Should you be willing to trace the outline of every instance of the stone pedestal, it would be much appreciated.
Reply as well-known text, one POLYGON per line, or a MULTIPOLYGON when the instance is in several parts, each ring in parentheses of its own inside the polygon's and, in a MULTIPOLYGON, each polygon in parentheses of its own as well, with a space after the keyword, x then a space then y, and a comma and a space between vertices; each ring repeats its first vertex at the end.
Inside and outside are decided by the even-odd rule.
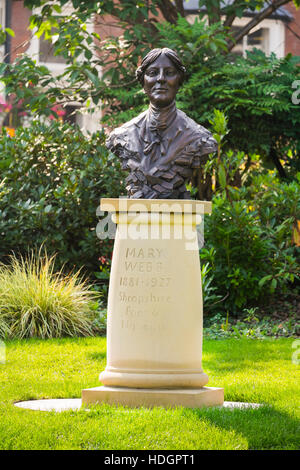
POLYGON ((202 294, 199 255, 196 225, 200 223, 203 215, 211 210, 210 203, 186 200, 153 200, 101 199, 101 210, 113 212, 113 219, 117 224, 109 288, 107 336, 107 367, 100 375, 100 380, 105 386, 82 391, 82 399, 85 404, 98 402, 117 403, 133 406, 147 405, 152 406, 205 406, 222 405, 224 400, 223 389, 202 388, 209 380, 202 368, 202 294))

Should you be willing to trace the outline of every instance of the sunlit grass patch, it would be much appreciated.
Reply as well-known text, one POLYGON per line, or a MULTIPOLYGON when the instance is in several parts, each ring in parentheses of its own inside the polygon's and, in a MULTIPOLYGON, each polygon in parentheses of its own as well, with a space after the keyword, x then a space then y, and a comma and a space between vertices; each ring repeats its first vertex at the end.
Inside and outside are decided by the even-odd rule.
POLYGON ((90 411, 66 411, 61 413, 26 410, 14 407, 13 403, 17 401, 53 398, 80 398, 82 389, 100 385, 99 374, 106 366, 106 340, 102 337, 38 339, 33 338, 6 341, 6 363, 0 366, 0 449, 95 449, 118 450, 134 449, 157 450, 183 450, 224 449, 228 450, 259 449, 299 449, 299 367, 292 362, 293 340, 285 338, 273 340, 234 339, 204 340, 203 351, 203 366, 210 378, 208 386, 224 387, 225 401, 237 401, 263 404, 260 408, 251 409, 208 408, 198 409, 176 408, 167 410, 161 407, 132 409, 124 407, 104 405, 89 406, 90 411))

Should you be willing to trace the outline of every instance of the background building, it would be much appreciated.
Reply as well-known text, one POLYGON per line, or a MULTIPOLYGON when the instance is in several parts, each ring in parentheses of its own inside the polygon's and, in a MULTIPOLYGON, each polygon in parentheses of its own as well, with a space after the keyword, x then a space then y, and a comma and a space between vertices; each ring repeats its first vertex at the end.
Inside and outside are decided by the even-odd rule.
MULTIPOLYGON (((295 5, 291 2, 286 5, 277 9, 269 18, 264 20, 251 30, 251 33, 243 38, 236 46, 233 51, 241 55, 245 55, 246 51, 255 48, 260 49, 268 55, 273 52, 279 57, 283 57, 288 53, 300 56, 300 9, 296 10, 295 5)), ((251 17, 256 16, 251 10, 246 10, 243 17, 234 19, 233 27, 237 30, 246 25, 251 17)), ((199 13, 198 0, 190 0, 184 4, 186 11, 191 19, 199 13)), ((232 0, 226 0, 230 3, 232 0)))

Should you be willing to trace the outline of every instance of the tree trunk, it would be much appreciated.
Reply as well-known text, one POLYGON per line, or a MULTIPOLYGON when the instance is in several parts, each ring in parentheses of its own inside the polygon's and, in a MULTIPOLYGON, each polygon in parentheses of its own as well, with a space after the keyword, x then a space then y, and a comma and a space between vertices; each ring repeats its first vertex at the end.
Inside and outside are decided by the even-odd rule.
MULTIPOLYGON (((176 7, 170 0, 161 0, 158 2, 158 6, 162 13, 166 21, 170 22, 172 24, 176 24, 178 19, 178 11, 176 7)), ((182 4, 182 8, 183 10, 183 6, 182 4)), ((177 1, 176 4, 178 3, 177 1)))
POLYGON ((193 187, 198 189, 197 190, 196 195, 196 199, 201 200, 205 200, 210 201, 212 198, 213 193, 212 188, 212 180, 211 175, 208 174, 204 177, 202 168, 198 168, 200 169, 195 170, 193 175, 192 182, 193 187))
POLYGON ((282 165, 277 155, 277 153, 274 147, 271 147, 269 154, 270 159, 271 159, 275 166, 277 170, 280 177, 280 178, 284 179, 288 177, 287 176, 283 166, 282 165))

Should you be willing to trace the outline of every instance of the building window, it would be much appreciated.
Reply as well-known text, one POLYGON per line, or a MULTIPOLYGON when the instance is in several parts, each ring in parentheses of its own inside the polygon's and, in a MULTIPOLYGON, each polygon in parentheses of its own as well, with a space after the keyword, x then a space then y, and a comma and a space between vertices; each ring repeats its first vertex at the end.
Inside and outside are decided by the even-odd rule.
POLYGON ((54 48, 53 44, 49 41, 40 38, 39 43, 39 62, 44 63, 54 63, 63 64, 66 62, 64 57, 59 55, 54 55, 54 48))
POLYGON ((0 24, 2 27, 3 29, 5 26, 5 0, 0 0, 0 24))
MULTIPOLYGON (((39 62, 44 63, 64 64, 66 61, 64 57, 60 55, 54 55, 54 46, 50 40, 46 40, 41 37, 39 40, 39 62)), ((55 31, 53 28, 52 32, 54 35, 55 31)))
POLYGON ((80 123, 80 119, 81 117, 79 112, 77 111, 80 110, 80 105, 72 104, 70 104, 66 106, 65 105, 64 110, 66 113, 64 117, 64 121, 69 123, 72 124, 78 124, 80 123))
POLYGON ((268 54, 269 50, 269 29, 267 28, 261 28, 251 33, 247 36, 247 42, 246 46, 247 50, 251 50, 255 48, 259 49, 268 54))
MULTIPOLYGON (((251 51, 256 48, 262 51, 266 54, 269 54, 269 28, 261 28, 243 37, 240 41, 238 41, 232 51, 234 53, 241 56, 245 56, 247 51, 251 51)), ((241 30, 241 27, 233 27, 234 32, 241 30)))

